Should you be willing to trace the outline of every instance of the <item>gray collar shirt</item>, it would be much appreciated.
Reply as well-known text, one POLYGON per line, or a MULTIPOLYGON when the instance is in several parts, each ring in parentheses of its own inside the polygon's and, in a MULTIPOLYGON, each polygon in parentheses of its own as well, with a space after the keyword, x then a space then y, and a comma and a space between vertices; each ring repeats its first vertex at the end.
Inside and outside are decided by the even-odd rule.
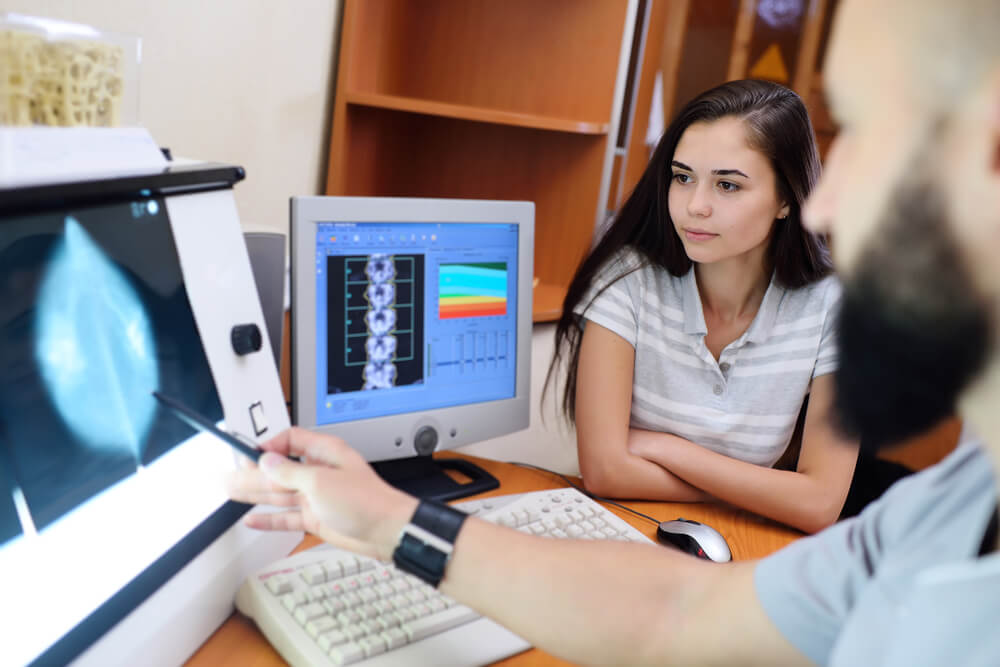
POLYGON ((786 450, 813 378, 833 372, 837 366, 834 317, 842 291, 833 275, 799 289, 785 289, 772 278, 755 317, 743 335, 723 349, 717 361, 704 343, 707 330, 694 270, 678 278, 646 261, 634 250, 626 250, 610 261, 576 309, 582 324, 591 321, 616 333, 636 349, 630 422, 632 427, 674 434, 724 455, 770 468, 786 450))
POLYGON ((846 520, 816 535, 799 540, 756 565, 755 584, 760 603, 783 635, 815 663, 839 667, 877 665, 885 667, 1000 666, 1000 553, 979 554, 984 534, 997 505, 997 491, 991 462, 976 440, 965 433, 957 449, 939 464, 899 482, 857 517, 846 520))

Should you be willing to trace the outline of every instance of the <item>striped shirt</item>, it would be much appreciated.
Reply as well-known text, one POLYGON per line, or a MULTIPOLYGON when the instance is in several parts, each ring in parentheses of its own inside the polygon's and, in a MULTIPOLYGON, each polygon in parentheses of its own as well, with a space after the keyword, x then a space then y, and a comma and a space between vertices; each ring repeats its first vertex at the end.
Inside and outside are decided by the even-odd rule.
POLYGON ((833 322, 842 290, 833 275, 799 289, 785 289, 771 280, 758 311, 749 327, 739 338, 724 348, 717 362, 705 344, 707 329, 693 268, 683 277, 674 277, 664 269, 651 265, 630 249, 612 260, 574 312, 616 333, 635 348, 631 427, 675 434, 724 455, 766 467, 774 466, 788 445, 812 378, 833 372, 838 364, 833 322), (636 269, 618 280, 613 280, 630 269, 636 269))

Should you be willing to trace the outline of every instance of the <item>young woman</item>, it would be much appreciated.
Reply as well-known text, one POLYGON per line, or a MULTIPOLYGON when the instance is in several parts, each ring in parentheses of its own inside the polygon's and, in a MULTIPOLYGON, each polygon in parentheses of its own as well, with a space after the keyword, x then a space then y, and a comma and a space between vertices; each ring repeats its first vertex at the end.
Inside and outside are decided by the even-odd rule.
POLYGON ((565 359, 567 370, 563 409, 576 423, 581 474, 588 491, 604 496, 680 501, 716 498, 811 533, 837 521, 847 495, 858 454, 857 442, 845 442, 832 425, 832 374, 837 364, 832 322, 840 293, 824 242, 801 226, 801 207, 821 170, 812 129, 804 104, 795 93, 777 84, 751 80, 730 82, 705 92, 684 107, 664 134, 636 188, 582 265, 570 285, 556 333, 556 355, 548 376, 565 359), (795 469, 774 468, 791 441, 801 414, 805 420, 795 469))

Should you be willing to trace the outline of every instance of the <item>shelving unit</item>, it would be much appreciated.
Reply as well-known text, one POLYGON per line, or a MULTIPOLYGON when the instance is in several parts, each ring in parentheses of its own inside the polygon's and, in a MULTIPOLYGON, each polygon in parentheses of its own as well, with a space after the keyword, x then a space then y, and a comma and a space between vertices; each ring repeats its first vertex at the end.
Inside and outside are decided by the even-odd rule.
POLYGON ((603 219, 608 192, 638 0, 345 0, 326 192, 331 195, 440 197, 530 200, 536 204, 534 321, 557 319, 567 284, 591 242, 596 222, 603 219))

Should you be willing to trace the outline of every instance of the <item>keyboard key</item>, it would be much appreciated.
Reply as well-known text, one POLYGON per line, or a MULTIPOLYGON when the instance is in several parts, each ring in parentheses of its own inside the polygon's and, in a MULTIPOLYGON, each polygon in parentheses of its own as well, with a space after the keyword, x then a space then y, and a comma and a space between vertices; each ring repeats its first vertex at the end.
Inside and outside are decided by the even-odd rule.
POLYGON ((387 650, 392 650, 404 645, 408 642, 408 637, 404 631, 397 627, 394 627, 384 632, 381 635, 387 646, 387 650))
POLYGON ((355 612, 363 619, 369 619, 374 618, 378 616, 378 612, 371 604, 365 604, 355 608, 355 612))
POLYGON ((302 577, 310 586, 314 586, 318 584, 325 583, 327 579, 327 575, 325 570, 321 564, 315 564, 304 569, 301 574, 302 577))
POLYGON ((315 603, 311 603, 297 608, 294 613, 294 616, 299 623, 303 625, 312 620, 326 614, 326 610, 322 604, 315 603))
POLYGON ((404 625, 417 618, 416 614, 414 612, 411 608, 404 608, 402 609, 398 609, 395 613, 396 617, 400 620, 400 625, 404 625))
POLYGON ((347 610, 337 614, 336 618, 342 627, 353 626, 362 620, 360 616, 354 611, 347 610))
POLYGON ((335 619, 327 615, 325 615, 308 622, 305 626, 306 632, 315 639, 322 634, 338 627, 339 625, 335 619))
POLYGON ((344 602, 338 598, 328 598, 322 602, 325 609, 333 616, 335 616, 347 608, 344 602))
POLYGON ((283 607, 290 612, 294 612, 295 609, 298 605, 295 595, 290 593, 282 595, 279 599, 283 607))
POLYGON ((371 657, 385 652, 387 647, 386 642, 378 635, 373 635, 362 638, 358 643, 364 652, 366 657, 371 657))
POLYGON ((292 590, 292 585, 289 579, 286 575, 280 574, 269 577, 266 582, 266 586, 271 593, 275 595, 279 595, 291 592, 292 590))
POLYGON ((372 606, 381 614, 388 614, 392 612, 395 608, 392 603, 385 599, 381 599, 383 600, 378 600, 372 603, 372 606))
POLYGON ((335 629, 322 635, 317 639, 317 643, 321 650, 328 652, 335 646, 342 644, 348 641, 348 637, 340 629, 335 629))
POLYGON ((329 655, 334 664, 339 665, 348 665, 359 661, 365 657, 364 650, 356 644, 352 643, 348 643, 334 647, 330 652, 329 655))
POLYGON ((359 563, 358 558, 352 557, 340 560, 340 563, 344 576, 348 576, 356 574, 359 572, 359 563))
POLYGON ((400 627, 406 634, 409 641, 412 642, 474 620, 479 617, 477 613, 465 606, 454 606, 445 611, 417 619, 400 627))
POLYGON ((376 634, 381 632, 385 629, 379 625, 374 619, 371 620, 363 620, 357 625, 365 632, 365 636, 376 634))
POLYGON ((327 576, 327 581, 340 578, 345 575, 339 562, 335 560, 329 560, 322 563, 327 576))

